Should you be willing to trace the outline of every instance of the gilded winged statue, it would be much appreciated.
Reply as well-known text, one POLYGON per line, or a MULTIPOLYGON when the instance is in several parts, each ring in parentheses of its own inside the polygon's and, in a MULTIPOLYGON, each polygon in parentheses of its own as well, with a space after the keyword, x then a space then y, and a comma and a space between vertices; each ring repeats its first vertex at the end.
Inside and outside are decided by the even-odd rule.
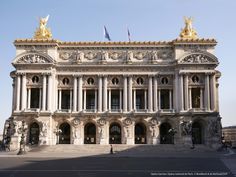
POLYGON ((193 19, 192 17, 186 18, 188 17, 184 17, 185 23, 185 25, 184 29, 181 30, 180 37, 183 39, 194 39, 198 38, 197 36, 197 32, 193 29, 192 25, 193 19))
POLYGON ((46 27, 49 17, 49 14, 48 16, 44 18, 40 18, 40 21, 39 28, 37 28, 34 36, 34 39, 50 39, 52 38, 52 34, 49 28, 46 27))

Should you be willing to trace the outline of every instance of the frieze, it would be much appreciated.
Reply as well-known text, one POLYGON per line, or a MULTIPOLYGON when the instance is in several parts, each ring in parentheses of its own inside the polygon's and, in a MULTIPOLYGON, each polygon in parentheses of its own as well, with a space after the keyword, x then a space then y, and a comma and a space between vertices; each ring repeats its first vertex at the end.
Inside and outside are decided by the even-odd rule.
POLYGON ((24 64, 24 63, 28 64, 35 63, 41 63, 39 64, 46 63, 51 63, 48 59, 40 55, 36 54, 30 54, 26 55, 17 60, 16 64, 17 63, 24 64))
POLYGON ((198 64, 203 63, 216 63, 218 62, 214 59, 206 55, 202 54, 192 54, 188 56, 179 61, 179 63, 200 63, 198 64))

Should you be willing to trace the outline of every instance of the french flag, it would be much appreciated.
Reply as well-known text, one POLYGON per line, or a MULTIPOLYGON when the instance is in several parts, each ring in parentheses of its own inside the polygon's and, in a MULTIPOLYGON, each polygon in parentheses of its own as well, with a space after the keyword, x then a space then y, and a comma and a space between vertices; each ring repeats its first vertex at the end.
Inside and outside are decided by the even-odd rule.
POLYGON ((105 26, 104 27, 104 37, 110 41, 111 41, 111 39, 107 30, 105 26))

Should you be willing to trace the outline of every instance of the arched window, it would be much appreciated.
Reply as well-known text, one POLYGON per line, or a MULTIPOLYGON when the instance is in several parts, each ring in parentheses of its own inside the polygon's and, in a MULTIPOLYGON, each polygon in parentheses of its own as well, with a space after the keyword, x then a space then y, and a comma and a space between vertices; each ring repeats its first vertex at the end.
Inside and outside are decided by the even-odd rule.
POLYGON ((192 82, 195 83, 199 83, 199 77, 195 75, 192 77, 192 82))

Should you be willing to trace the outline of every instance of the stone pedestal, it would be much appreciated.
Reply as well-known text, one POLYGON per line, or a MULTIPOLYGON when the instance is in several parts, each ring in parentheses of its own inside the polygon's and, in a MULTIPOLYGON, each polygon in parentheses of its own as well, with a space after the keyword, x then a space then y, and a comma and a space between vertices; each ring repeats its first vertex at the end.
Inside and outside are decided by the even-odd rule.
POLYGON ((20 141, 18 136, 13 136, 11 137, 10 150, 13 151, 19 149, 19 145, 20 141))
POLYGON ((160 142, 158 138, 151 138, 151 144, 155 145, 160 144, 160 142))
POLYGON ((81 138, 76 138, 73 140, 73 144, 76 145, 82 145, 83 143, 83 139, 81 138))
POLYGON ((132 138, 127 138, 126 140, 126 144, 129 145, 133 145, 134 143, 134 139, 132 138))
POLYGON ((186 135, 188 136, 183 136, 183 141, 184 145, 191 146, 192 146, 192 139, 191 135, 186 135))
POLYGON ((39 145, 48 145, 48 138, 45 136, 40 136, 39 139, 39 145))

